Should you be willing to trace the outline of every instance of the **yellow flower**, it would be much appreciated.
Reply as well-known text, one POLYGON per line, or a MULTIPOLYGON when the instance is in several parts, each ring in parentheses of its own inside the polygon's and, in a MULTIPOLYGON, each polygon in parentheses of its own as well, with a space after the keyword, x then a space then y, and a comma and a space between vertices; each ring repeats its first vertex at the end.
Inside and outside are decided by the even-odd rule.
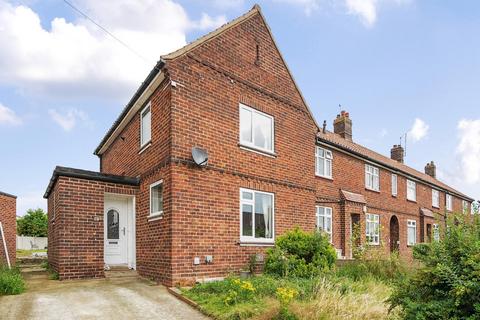
POLYGON ((298 291, 292 288, 286 288, 280 287, 278 288, 277 289, 276 294, 281 303, 285 305, 289 303, 297 294, 298 296, 298 291))

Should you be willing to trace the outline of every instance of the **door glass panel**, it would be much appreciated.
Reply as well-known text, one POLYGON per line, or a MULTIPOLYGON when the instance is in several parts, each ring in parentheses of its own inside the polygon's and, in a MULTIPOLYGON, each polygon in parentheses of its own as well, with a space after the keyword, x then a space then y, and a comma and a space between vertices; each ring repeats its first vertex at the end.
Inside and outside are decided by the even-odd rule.
POLYGON ((107 216, 107 238, 110 239, 119 239, 119 215, 118 211, 112 209, 108 211, 107 216))

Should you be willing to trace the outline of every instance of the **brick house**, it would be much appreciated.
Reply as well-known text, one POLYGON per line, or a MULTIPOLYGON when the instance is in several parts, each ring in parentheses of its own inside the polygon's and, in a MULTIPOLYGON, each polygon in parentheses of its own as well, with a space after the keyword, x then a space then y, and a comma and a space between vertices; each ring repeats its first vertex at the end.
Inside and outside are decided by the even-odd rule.
POLYGON ((104 266, 122 265, 136 269, 139 274, 169 285, 219 277, 244 267, 252 254, 261 254, 274 244, 275 237, 296 226, 310 231, 318 227, 328 231, 340 257, 350 257, 349 238, 352 224, 358 223, 367 230, 370 242, 389 241, 392 218, 402 254, 408 254, 406 240, 408 231, 417 243, 425 238, 427 227, 434 228, 434 212, 444 213, 443 198, 448 193, 456 210, 462 200, 472 200, 435 179, 354 143, 351 139, 351 123, 348 113, 342 113, 335 121, 334 134, 318 126, 277 47, 259 7, 255 6, 249 12, 177 51, 162 57, 117 119, 95 151, 100 160, 100 173, 57 166, 45 194, 49 210, 49 262, 62 279, 104 277, 104 266), (416 183, 416 200, 406 201, 407 180, 416 183), (440 192, 439 208, 432 209, 431 188, 440 192), (397 194, 393 198, 390 191, 390 173, 396 174, 397 194), (192 150, 208 155, 208 162, 193 161, 192 150), (365 188, 366 164, 371 171, 369 189, 365 188), (381 223, 386 230, 376 227, 381 223))
MULTIPOLYGON (((5 237, 9 260, 11 265, 15 265, 16 257, 16 196, 6 193, 0 191, 0 221, 2 224, 3 230, 5 237)), ((0 264, 7 264, 7 257, 5 252, 4 244, 0 233, 0 264)))

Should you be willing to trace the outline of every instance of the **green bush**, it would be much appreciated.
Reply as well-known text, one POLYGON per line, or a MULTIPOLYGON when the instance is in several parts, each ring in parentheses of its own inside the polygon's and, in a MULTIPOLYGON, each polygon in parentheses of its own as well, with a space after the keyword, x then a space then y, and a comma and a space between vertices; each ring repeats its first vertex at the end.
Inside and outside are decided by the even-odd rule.
POLYGON ((480 319, 480 223, 477 216, 473 222, 461 222, 461 217, 457 217, 457 222, 449 221, 441 241, 415 247, 415 258, 421 261, 422 267, 412 274, 397 283, 389 300, 392 309, 400 305, 405 319, 480 319))
POLYGON ((25 285, 24 280, 17 268, 10 269, 5 266, 0 266, 0 295, 14 295, 22 293, 25 289, 25 285))
POLYGON ((336 260, 336 252, 326 236, 319 232, 308 233, 303 231, 298 228, 292 230, 277 238, 275 248, 267 250, 267 256, 265 264, 265 273, 285 277, 291 277, 310 278, 318 275, 331 269, 336 260))

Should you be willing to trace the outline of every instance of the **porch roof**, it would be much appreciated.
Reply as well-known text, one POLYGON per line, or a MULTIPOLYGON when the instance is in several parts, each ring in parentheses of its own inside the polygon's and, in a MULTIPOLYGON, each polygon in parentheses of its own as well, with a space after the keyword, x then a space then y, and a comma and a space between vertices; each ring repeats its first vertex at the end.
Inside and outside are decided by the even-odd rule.
POLYGON ((76 178, 90 180, 127 185, 136 186, 140 185, 140 180, 138 177, 134 177, 122 176, 118 175, 106 174, 98 172, 85 170, 72 168, 57 166, 54 171, 44 195, 44 198, 48 198, 56 182, 60 176, 76 178))

